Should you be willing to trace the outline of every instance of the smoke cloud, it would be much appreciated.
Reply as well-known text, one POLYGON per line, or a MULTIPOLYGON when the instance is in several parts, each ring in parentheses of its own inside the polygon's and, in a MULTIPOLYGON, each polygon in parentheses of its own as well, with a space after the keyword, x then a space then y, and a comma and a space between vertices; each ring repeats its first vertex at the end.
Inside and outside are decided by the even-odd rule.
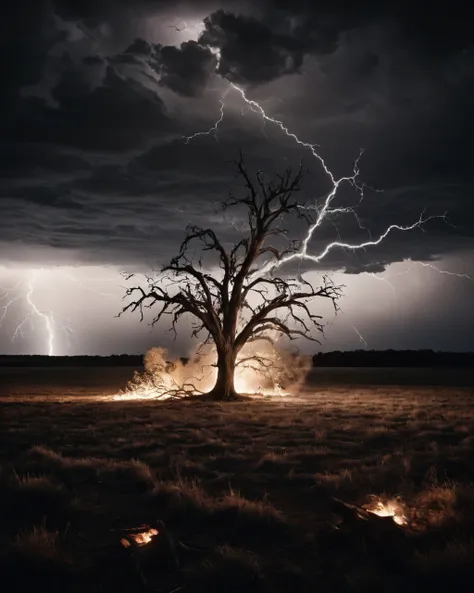
MULTIPOLYGON (((210 391, 213 387, 217 378, 216 353, 213 346, 201 344, 189 359, 182 358, 171 360, 166 349, 162 347, 151 348, 144 357, 144 372, 136 371, 125 392, 117 397, 127 399, 153 398, 162 399, 178 398, 210 391)), ((287 349, 278 349, 267 341, 261 341, 246 344, 238 356, 234 379, 236 391, 243 394, 276 395, 283 395, 296 392, 301 388, 312 365, 312 357, 287 349)))

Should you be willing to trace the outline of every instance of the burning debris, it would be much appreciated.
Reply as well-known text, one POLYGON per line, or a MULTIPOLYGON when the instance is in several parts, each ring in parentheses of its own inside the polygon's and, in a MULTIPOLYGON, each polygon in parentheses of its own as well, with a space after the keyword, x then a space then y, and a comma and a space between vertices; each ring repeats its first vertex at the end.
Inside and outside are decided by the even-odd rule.
POLYGON ((180 359, 176 361, 169 361, 167 350, 161 347, 149 349, 144 358, 144 372, 135 371, 132 379, 128 382, 125 392, 116 395, 113 399, 120 400, 149 399, 174 399, 186 396, 197 395, 204 392, 202 383, 205 381, 204 364, 201 369, 201 376, 197 375, 192 365, 188 366, 180 359))
POLYGON ((392 499, 387 501, 377 500, 362 506, 365 510, 380 517, 392 517, 394 522, 399 526, 407 525, 407 519, 405 515, 403 507, 400 501, 396 499, 392 499))
POLYGON ((126 537, 122 538, 120 541, 124 548, 128 548, 133 544, 138 547, 144 546, 151 542, 153 538, 159 534, 159 530, 155 528, 146 528, 145 531, 138 531, 144 528, 137 528, 137 530, 130 530, 126 537))
POLYGON ((163 575, 167 573, 174 583, 179 563, 173 542, 162 521, 158 521, 151 525, 144 525, 134 528, 116 530, 122 533, 120 544, 121 550, 132 566, 139 580, 145 590, 156 590, 156 586, 162 583, 163 575))
POLYGON ((330 506, 334 519, 329 525, 324 542, 323 554, 340 554, 345 558, 352 559, 357 566, 359 552, 364 556, 368 555, 381 565, 387 573, 395 574, 404 570, 413 556, 414 542, 408 521, 404 521, 405 516, 402 512, 402 507, 396 506, 397 501, 373 497, 369 504, 361 506, 348 503, 336 498, 331 499, 330 506))
POLYGON ((359 506, 345 502, 337 498, 333 498, 332 509, 335 513, 341 517, 343 523, 353 523, 360 519, 367 521, 373 520, 377 517, 382 518, 392 518, 394 523, 398 526, 408 526, 407 514, 403 504, 400 499, 396 498, 385 500, 372 495, 370 502, 363 505, 359 506))

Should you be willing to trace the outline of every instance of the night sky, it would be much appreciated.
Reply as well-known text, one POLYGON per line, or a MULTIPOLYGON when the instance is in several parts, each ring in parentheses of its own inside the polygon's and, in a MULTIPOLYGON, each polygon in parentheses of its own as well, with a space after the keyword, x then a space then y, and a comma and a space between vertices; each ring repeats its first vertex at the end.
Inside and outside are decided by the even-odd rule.
POLYGON ((218 203, 239 186, 232 163, 242 148, 251 169, 263 169, 270 175, 302 161, 306 169, 301 200, 309 205, 329 192, 328 178, 311 152, 251 109, 230 83, 235 84, 302 141, 314 146, 336 178, 349 174, 361 148, 360 181, 367 185, 362 202, 355 191, 345 188, 338 196, 337 205, 357 207, 359 224, 354 215, 333 216, 313 238, 309 250, 316 252, 335 239, 355 244, 380 235, 390 224, 409 225, 424 216, 444 215, 411 232, 392 232, 381 245, 354 252, 336 248, 319 264, 304 268, 315 278, 324 271, 346 286, 339 316, 319 304, 328 322, 324 344, 300 344, 307 351, 367 348, 474 350, 474 282, 464 275, 474 276, 474 158, 474 49, 471 19, 453 3, 379 2, 360 3, 264 0, 259 2, 126 0, 18 0, 2 10, 1 172, 0 203, 0 353, 106 354, 143 352, 152 345, 168 344, 174 353, 185 354, 192 348, 185 322, 174 344, 165 324, 151 329, 132 314, 116 318, 124 291, 119 271, 147 271, 159 267, 175 255, 188 223, 213 227, 225 242, 232 239, 238 215, 223 213, 218 203), (224 117, 215 130, 186 141, 190 135, 211 129, 221 116, 222 100, 224 117), (49 344, 47 322, 51 323, 55 343, 49 344))

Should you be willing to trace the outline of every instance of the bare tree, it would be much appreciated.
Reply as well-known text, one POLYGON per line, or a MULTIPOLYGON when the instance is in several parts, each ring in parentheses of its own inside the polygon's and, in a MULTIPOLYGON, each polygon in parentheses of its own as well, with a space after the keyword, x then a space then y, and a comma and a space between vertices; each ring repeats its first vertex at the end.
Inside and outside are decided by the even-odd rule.
MULTIPOLYGON (((194 318, 193 337, 206 332, 204 343, 214 343, 217 354, 217 380, 209 396, 218 400, 235 399, 234 375, 239 353, 245 344, 260 340, 272 341, 271 335, 283 335, 291 340, 300 337, 318 341, 313 332, 323 333, 322 317, 311 312, 307 304, 316 297, 330 299, 336 309, 341 287, 335 286, 327 276, 323 277, 321 285, 316 288, 299 274, 294 278, 278 276, 271 272, 270 262, 279 263, 286 255, 296 252, 301 243, 287 240, 287 233, 281 226, 282 220, 289 216, 299 217, 311 225, 310 211, 302 208, 294 196, 299 191, 303 172, 301 166, 296 174, 288 168, 283 175, 276 175, 274 181, 267 181, 260 170, 253 176, 248 172, 242 154, 236 164, 238 173, 244 181, 245 191, 242 197, 231 195, 223 204, 224 208, 239 206, 246 208, 248 221, 245 235, 228 249, 212 229, 189 225, 178 255, 163 267, 158 277, 146 277, 146 285, 129 287, 125 294, 133 299, 124 307, 122 312, 139 310, 143 320, 143 308, 159 307, 151 324, 156 323, 167 314, 171 316, 171 328, 176 334, 176 325, 183 315, 189 314, 194 318), (219 271, 213 273, 204 270, 202 262, 193 263, 190 248, 195 241, 201 243, 201 250, 214 252, 218 260, 219 271), (267 272, 261 272, 264 265, 267 272)), ((245 355, 241 361, 249 362, 245 355)))

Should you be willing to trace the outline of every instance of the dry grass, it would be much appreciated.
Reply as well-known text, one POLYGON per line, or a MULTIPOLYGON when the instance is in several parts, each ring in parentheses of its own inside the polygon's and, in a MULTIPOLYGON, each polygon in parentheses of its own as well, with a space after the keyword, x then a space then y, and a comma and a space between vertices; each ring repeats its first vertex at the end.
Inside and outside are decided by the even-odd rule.
POLYGON ((472 463, 474 424, 473 390, 467 387, 325 386, 297 397, 224 404, 197 402, 170 403, 97 401, 94 397, 107 387, 104 377, 95 387, 91 378, 75 390, 71 378, 66 388, 49 377, 47 397, 43 397, 37 386, 27 390, 24 376, 15 389, 11 376, 6 383, 16 396, 5 396, 0 403, 1 437, 0 571, 16 581, 18 591, 128 591, 144 589, 167 592, 182 586, 184 591, 302 592, 312 590, 354 593, 358 591, 443 591, 454 586, 456 593, 473 590, 474 467, 472 463), (392 541, 356 526, 346 531, 334 530, 333 496, 359 505, 369 501, 371 495, 392 498, 399 496, 405 501, 411 528, 392 541), (120 529, 158 521, 163 521, 173 543, 172 562, 159 550, 140 572, 120 546, 120 529))

